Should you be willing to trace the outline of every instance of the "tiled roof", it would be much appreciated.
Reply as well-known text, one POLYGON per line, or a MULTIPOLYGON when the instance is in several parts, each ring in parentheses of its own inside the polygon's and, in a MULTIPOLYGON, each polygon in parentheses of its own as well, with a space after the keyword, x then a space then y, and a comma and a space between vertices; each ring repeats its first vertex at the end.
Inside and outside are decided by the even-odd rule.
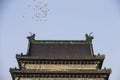
POLYGON ((34 37, 35 39, 35 34, 32 35, 28 37, 27 37, 29 41, 28 49, 27 54, 29 56, 39 56, 44 58, 51 57, 57 58, 62 57, 76 58, 77 57, 91 57, 93 56, 93 52, 92 41, 93 37, 89 36, 86 37, 86 40, 35 40, 34 37))
POLYGON ((84 57, 78 56, 71 58, 67 56, 63 56, 59 57, 59 55, 56 59, 56 57, 45 57, 45 58, 41 56, 30 56, 17 54, 16 57, 18 60, 21 59, 26 60, 24 59, 28 60, 32 60, 30 59, 35 60, 104 60, 105 56, 106 55, 94 55, 93 57, 85 56, 84 57))
POLYGON ((49 57, 56 57, 54 58, 65 57, 73 58, 80 57, 86 57, 84 56, 88 57, 92 57, 93 56, 93 52, 92 43, 91 43, 84 41, 67 41, 69 40, 63 41, 50 41, 52 40, 48 41, 50 40, 45 41, 44 39, 44 41, 40 41, 34 40, 35 41, 31 41, 29 44, 28 51, 28 55, 31 56, 39 56, 44 58, 49 57))
POLYGON ((14 69, 10 69, 10 72, 13 73, 89 73, 93 74, 98 73, 96 74, 101 73, 109 73, 107 74, 111 73, 111 69, 104 69, 90 70, 76 70, 72 69, 74 70, 62 71, 52 71, 38 70, 28 70, 24 69, 26 70, 14 69))

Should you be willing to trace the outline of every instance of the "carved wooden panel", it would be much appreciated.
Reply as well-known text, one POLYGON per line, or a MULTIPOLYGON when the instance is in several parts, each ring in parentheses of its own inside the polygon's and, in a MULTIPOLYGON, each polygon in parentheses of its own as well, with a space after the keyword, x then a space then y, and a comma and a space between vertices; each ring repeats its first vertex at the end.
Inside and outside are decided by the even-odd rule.
POLYGON ((61 71, 73 69, 96 69, 97 68, 97 64, 80 64, 82 65, 74 64, 63 64, 65 65, 61 64, 26 64, 25 68, 28 69, 34 69, 47 70, 57 71, 61 71))

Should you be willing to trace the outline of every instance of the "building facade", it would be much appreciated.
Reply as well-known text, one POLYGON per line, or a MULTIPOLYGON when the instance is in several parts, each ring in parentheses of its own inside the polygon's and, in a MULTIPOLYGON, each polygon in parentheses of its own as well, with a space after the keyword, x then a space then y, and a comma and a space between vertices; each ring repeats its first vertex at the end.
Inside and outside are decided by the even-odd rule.
POLYGON ((19 66, 18 70, 17 68, 10 68, 10 72, 13 80, 108 80, 109 76, 111 72, 111 69, 105 69, 107 68, 102 69, 102 65, 105 58, 105 55, 99 55, 101 54, 95 55, 94 54, 92 43, 93 36, 86 34, 86 39, 84 40, 35 40, 35 34, 30 35, 32 36, 27 37, 29 42, 28 45, 28 49, 26 55, 21 54, 17 54, 16 57, 19 66))

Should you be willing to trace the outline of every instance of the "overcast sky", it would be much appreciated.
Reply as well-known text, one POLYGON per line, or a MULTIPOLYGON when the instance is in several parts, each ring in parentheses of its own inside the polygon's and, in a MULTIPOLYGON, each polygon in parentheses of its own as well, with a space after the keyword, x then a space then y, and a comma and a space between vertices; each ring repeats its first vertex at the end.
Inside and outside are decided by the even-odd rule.
POLYGON ((35 33, 36 35, 36 39, 43 40, 84 40, 85 38, 85 34, 88 33, 93 32, 95 39, 93 40, 94 54, 105 54, 105 59, 103 65, 103 67, 110 68, 112 69, 112 72, 110 76, 109 80, 119 80, 120 78, 120 71, 119 73, 120 67, 120 61, 119 63, 120 57, 120 1, 118 0, 0 0, 0 64, 1 62, 0 69, 0 80, 12 80, 9 70, 10 67, 13 68, 17 66, 16 54, 20 54, 22 51, 25 55, 27 51, 28 42, 26 38, 26 37, 30 35, 29 32, 35 33), (35 5, 39 5, 40 2, 44 2, 42 3, 47 5, 44 9, 45 12, 46 10, 48 15, 44 14, 45 18, 37 18, 42 16, 40 16, 36 17, 35 15, 40 11, 35 9, 35 5))

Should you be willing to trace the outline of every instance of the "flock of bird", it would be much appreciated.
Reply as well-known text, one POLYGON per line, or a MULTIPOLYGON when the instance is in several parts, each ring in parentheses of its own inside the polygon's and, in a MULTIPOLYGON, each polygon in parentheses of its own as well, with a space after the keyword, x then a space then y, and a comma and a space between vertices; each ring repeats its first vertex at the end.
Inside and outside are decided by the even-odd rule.
POLYGON ((32 9, 32 13, 31 11, 32 15, 32 19, 36 21, 47 21, 47 17, 49 9, 48 8, 48 3, 46 1, 38 0, 34 0, 31 2, 32 6, 30 4, 26 6, 32 9))

